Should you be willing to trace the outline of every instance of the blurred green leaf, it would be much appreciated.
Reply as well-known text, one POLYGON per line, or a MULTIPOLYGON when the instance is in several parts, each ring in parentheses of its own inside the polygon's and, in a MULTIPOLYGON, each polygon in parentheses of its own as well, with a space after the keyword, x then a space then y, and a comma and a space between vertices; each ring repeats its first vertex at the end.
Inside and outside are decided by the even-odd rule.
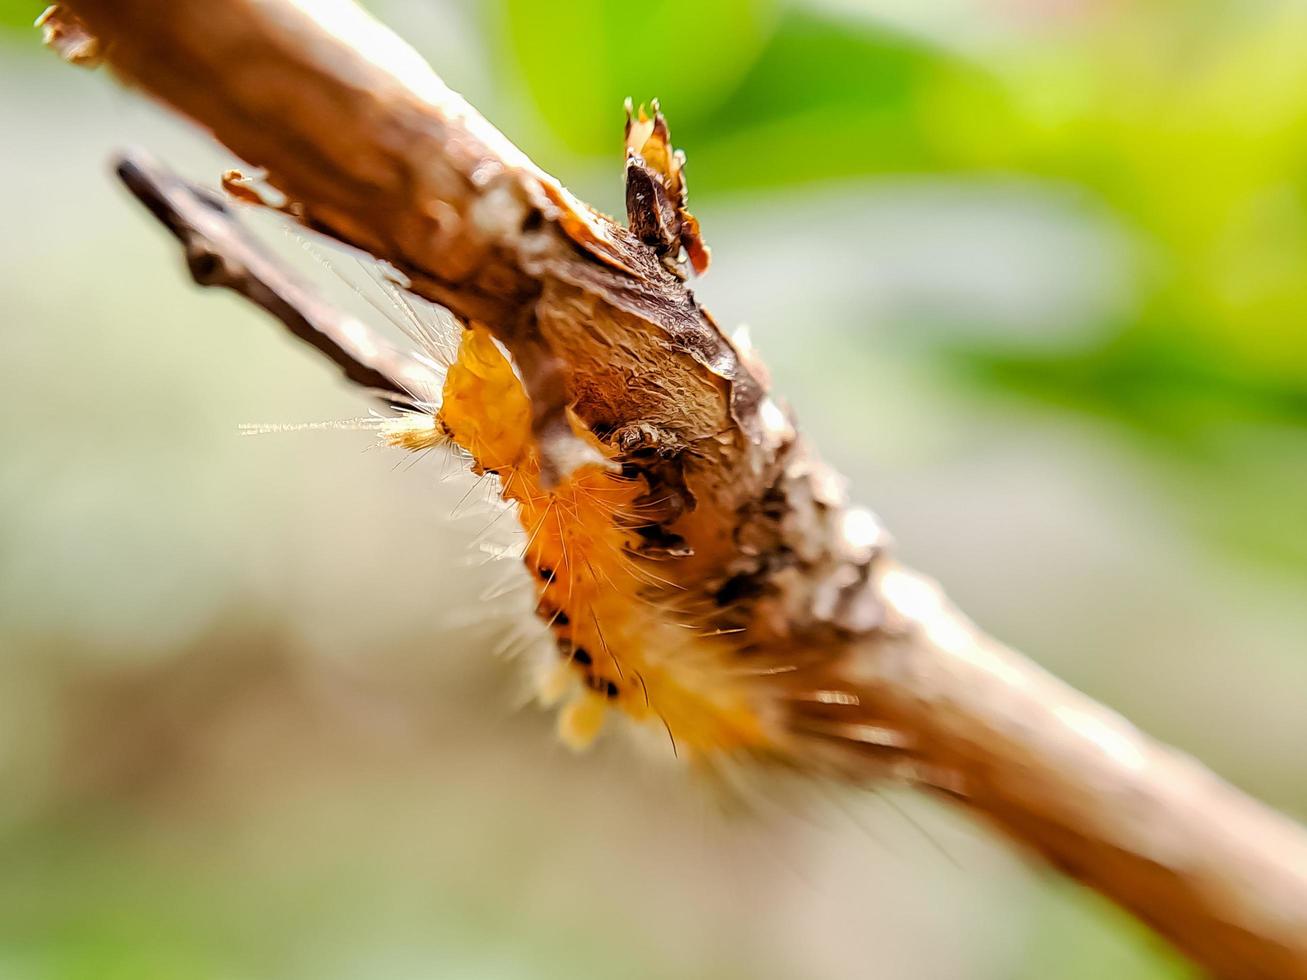
POLYGON ((1236 421, 1307 426, 1307 389, 1274 375, 1253 370, 1228 359, 1219 346, 1196 343, 1182 325, 1168 330, 1146 328, 1142 322, 1131 322, 1114 333, 1105 330, 1098 344, 1063 352, 1013 350, 1001 347, 957 347, 937 349, 937 355, 979 380, 1031 395, 1048 402, 1093 412, 1123 424, 1175 442, 1179 446, 1194 446, 1211 426, 1236 421))
POLYGON ((706 4, 697 0, 653 0, 641 4, 583 0, 562 4, 544 4, 531 0, 505 0, 507 35, 515 66, 521 73, 543 117, 564 141, 576 150, 616 154, 621 145, 621 106, 627 96, 639 102, 658 97, 676 125, 705 117, 731 91, 767 41, 774 21, 774 0, 722 0, 706 4))
POLYGON ((946 362, 971 380, 1065 408, 1090 413, 1109 420, 1134 437, 1174 503, 1172 516, 1190 524, 1194 533, 1236 556, 1300 575, 1307 571, 1307 511, 1296 488, 1307 487, 1307 388, 1229 360, 1218 347, 1201 347, 1182 327, 1166 331, 1129 326, 1097 347, 1059 354, 957 348, 939 352, 946 362))
POLYGON ((49 4, 40 0, 0 0, 0 30, 17 34, 25 33, 35 42, 40 36, 32 29, 34 21, 49 4))
POLYGON ((951 171, 963 165, 992 162, 991 127, 1007 114, 1003 92, 997 81, 978 66, 923 41, 868 22, 851 22, 797 8, 785 14, 767 47, 709 120, 695 120, 674 130, 679 142, 689 150, 696 188, 727 189, 794 184, 820 179, 902 171, 951 171))
POLYGON ((688 149, 695 191, 795 184, 815 179, 903 170, 946 169, 992 156, 991 128, 1005 111, 1001 87, 980 68, 926 42, 865 20, 855 22, 797 7, 776 15, 774 4, 734 0, 716 5, 669 0, 651 5, 604 4, 597 0, 555 7, 524 0, 507 0, 508 33, 514 57, 544 119, 573 149, 614 155, 620 136, 619 107, 627 95, 638 101, 659 97, 670 119, 676 144, 688 149))
POLYGON ((1307 12, 1292 4, 1266 4, 1197 18, 1186 6, 1160 5, 1105 19, 1093 29, 1021 61, 1008 77, 1024 124, 1010 135, 1024 170, 1088 187, 1116 210, 1141 239, 1145 294, 1136 330, 1147 331, 1160 321, 1239 371, 1263 375, 1269 384, 1307 385, 1307 332, 1302 327, 1307 301, 1307 62, 1307 12))

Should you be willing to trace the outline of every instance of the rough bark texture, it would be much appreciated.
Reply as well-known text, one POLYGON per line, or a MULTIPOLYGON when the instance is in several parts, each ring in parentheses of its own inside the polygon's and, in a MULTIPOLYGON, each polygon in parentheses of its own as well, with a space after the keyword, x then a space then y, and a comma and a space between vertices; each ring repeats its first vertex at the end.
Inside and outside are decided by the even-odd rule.
MULTIPOLYGON (((123 78, 198 121, 287 195, 303 223, 390 262, 411 279, 414 291, 487 328, 514 354, 533 404, 533 429, 544 467, 557 480, 594 456, 563 422, 569 409, 598 436, 669 458, 697 506, 670 526, 694 545, 677 570, 711 604, 718 627, 748 629, 748 645, 761 652, 784 648, 803 661, 814 697, 787 702, 784 721, 806 759, 851 780, 892 772, 956 799, 1065 871, 1135 912, 1209 971, 1234 978, 1307 978, 1307 845, 1302 830, 975 630, 928 581, 892 562, 874 517, 845 505, 838 479, 814 457, 768 391, 755 355, 725 337, 656 248, 578 202, 441 83, 414 53, 347 3, 311 5, 279 0, 70 0, 47 25, 93 49, 123 78)), ((134 189, 198 256, 221 255, 216 280, 254 299, 367 386, 404 392, 403 369, 355 330, 337 330, 309 296, 284 287, 275 271, 250 258, 228 218, 169 178, 138 164, 134 189)))

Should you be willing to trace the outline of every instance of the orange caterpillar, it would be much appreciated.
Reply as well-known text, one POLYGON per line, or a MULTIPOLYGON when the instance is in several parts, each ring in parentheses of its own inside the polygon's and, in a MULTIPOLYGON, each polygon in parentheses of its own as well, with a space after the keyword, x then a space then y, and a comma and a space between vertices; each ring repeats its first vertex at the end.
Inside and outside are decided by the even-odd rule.
POLYGON ((455 361, 447 371, 441 407, 433 416, 419 416, 420 427, 401 425, 388 432, 389 443, 416 451, 450 440, 471 455, 474 472, 495 476, 503 499, 516 506, 526 538, 524 561, 536 579, 537 611, 554 635, 560 659, 542 693, 548 701, 571 695, 559 718, 560 735, 569 746, 584 747, 595 737, 611 707, 638 721, 664 725, 674 747, 698 758, 721 751, 764 750, 774 742, 751 677, 729 666, 730 637, 706 634, 686 624, 686 611, 676 607, 676 587, 658 577, 658 563, 634 554, 649 489, 644 477, 622 472, 620 456, 574 422, 573 430, 616 466, 584 466, 550 491, 541 485, 539 460, 530 437, 531 405, 508 359, 484 327, 473 326, 463 332, 455 361))

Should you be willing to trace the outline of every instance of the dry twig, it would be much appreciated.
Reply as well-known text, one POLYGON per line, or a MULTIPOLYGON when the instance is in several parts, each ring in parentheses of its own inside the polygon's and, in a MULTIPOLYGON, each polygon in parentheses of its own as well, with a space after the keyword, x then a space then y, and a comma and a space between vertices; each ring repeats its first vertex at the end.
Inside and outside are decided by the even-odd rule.
MULTIPOLYGON (((856 780, 894 772, 961 803, 1068 873, 1130 909, 1214 974, 1246 978, 1307 978, 1307 843, 1301 830, 973 628, 928 581, 891 561, 875 520, 843 502, 837 481, 795 434, 787 414, 769 397, 757 358, 722 335, 660 249, 580 204, 440 82, 412 51, 349 5, 267 0, 68 0, 54 19, 66 36, 89 39, 117 74, 201 123, 286 195, 306 225, 388 261, 411 279, 413 291, 486 328, 514 355, 533 404, 533 430, 548 477, 563 479, 593 455, 564 422, 569 410, 594 433, 653 441, 697 505, 679 575, 716 609, 717 621, 746 628, 753 652, 784 649, 803 661, 808 688, 832 697, 782 700, 780 760, 819 758, 826 771, 856 780)), ((127 165, 133 188, 208 267, 333 358, 353 380, 384 390, 411 390, 405 368, 351 327, 342 333, 307 295, 286 290, 278 274, 254 260, 225 214, 163 174, 127 165)))
POLYGON ((270 313, 298 338, 306 342, 338 366, 349 381, 371 391, 391 405, 415 406, 431 401, 439 390, 440 378, 419 361, 379 341, 363 323, 342 313, 299 283, 240 226, 221 197, 175 176, 140 152, 125 156, 116 164, 116 174, 153 216, 180 240, 191 275, 198 285, 228 288, 270 313))

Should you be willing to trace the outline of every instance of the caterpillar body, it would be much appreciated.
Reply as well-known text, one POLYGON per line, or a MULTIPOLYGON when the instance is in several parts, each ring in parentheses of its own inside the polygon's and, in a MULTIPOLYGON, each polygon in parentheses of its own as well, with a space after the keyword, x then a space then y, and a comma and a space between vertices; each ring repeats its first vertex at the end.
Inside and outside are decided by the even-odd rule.
MULTIPOLYGON (((894 628, 880 599, 884 532, 870 512, 847 506, 840 481, 799 439, 788 414, 767 392, 767 376, 743 332, 727 338, 682 283, 707 268, 711 255, 687 206, 684 162, 655 103, 653 116, 627 108, 627 230, 568 201, 539 174, 504 175, 536 182, 542 197, 483 191, 490 225, 517 228, 532 263, 559 271, 524 283, 502 268, 489 291, 505 293, 501 304, 455 311, 463 329, 452 352, 407 308, 408 330, 425 365, 447 364, 440 381, 424 374, 421 393, 398 379, 390 387, 411 410, 378 425, 389 444, 415 452, 452 444, 464 452, 474 473, 496 480, 502 501, 516 509, 525 541, 522 558, 534 581, 537 614, 552 636, 556 657, 541 686, 543 700, 560 702, 559 735, 574 748, 590 744, 611 712, 666 731, 673 752, 706 763, 742 757, 775 760, 806 773, 831 769, 865 776, 868 754, 904 762, 902 738, 877 724, 866 689, 849 669, 855 639, 894 628), (657 282, 657 293, 630 292, 638 282, 657 282), (650 302, 671 328, 650 322, 650 302), (553 229, 541 208, 554 208, 553 229)), ((265 203, 234 171, 223 184, 237 198, 265 203)), ((356 362, 345 373, 368 385, 380 375, 356 362)), ((341 364, 335 340, 319 347, 341 364)), ((402 303, 408 303, 389 279, 378 279, 402 303)), ((446 295, 435 281, 426 282, 436 298, 446 295)))
MULTIPOLYGON (((593 740, 610 711, 665 729, 674 751, 704 762, 749 755, 816 768, 816 739, 890 748, 895 735, 865 724, 857 691, 832 671, 840 639, 866 624, 867 577, 882 534, 869 512, 844 508, 839 490, 796 438, 787 414, 761 390, 756 394, 761 446, 772 467, 754 478, 772 482, 761 507, 750 503, 745 514, 697 506, 697 497, 729 497, 691 464, 714 449, 711 433, 704 449, 683 445, 656 421, 605 420, 602 390, 588 392, 572 377, 569 400, 550 423, 582 464, 551 468, 541 443, 541 411, 523 378, 520 343, 511 351, 485 326, 471 320, 465 326, 433 412, 391 430, 390 442, 415 451, 448 441, 465 451, 475 472, 496 479, 502 499, 516 508, 525 539, 524 561, 535 581, 536 612, 552 634, 558 657, 541 686, 545 701, 565 701, 558 717, 561 739, 578 749, 593 740), (817 542, 806 555, 789 537, 817 542), (849 626, 849 608, 863 609, 862 622, 849 626), (809 579, 820 584, 806 591, 795 583, 809 579), (791 627, 807 620, 806 637, 791 627), (796 528, 775 527, 799 519, 796 528)), ((629 223, 670 272, 681 278, 705 268, 710 255, 685 204, 684 157, 672 149, 663 115, 633 114, 628 103, 627 158, 629 223)), ((542 296, 534 320, 548 327, 548 305, 569 306, 564 322, 580 320, 576 295, 542 296)), ((652 381, 631 375, 617 379, 628 384, 703 384, 703 379, 652 381)), ((732 358, 752 356, 744 337, 730 343, 732 358)), ((554 337, 544 347, 569 345, 567 337, 554 337)))
POLYGON ((669 489, 652 486, 646 471, 614 443, 635 444, 640 433, 619 433, 608 443, 577 426, 577 431, 609 465, 585 466, 551 489, 542 485, 540 460, 530 437, 531 405, 508 358, 486 329, 474 326, 464 332, 447 373, 440 407, 431 417, 392 428, 387 437, 392 444, 417 452, 450 441, 469 454, 473 471, 496 478, 502 498, 516 507, 526 541, 523 560, 535 580, 536 610, 551 631, 558 653, 558 666, 547 673, 541 694, 547 700, 565 700, 559 716, 559 735, 571 746, 580 748, 592 741, 610 710, 665 727, 673 748, 695 756, 765 749, 775 737, 767 731, 764 703, 748 673, 732 662, 732 634, 700 621, 664 565, 693 556, 668 544, 659 522, 678 506, 669 489))

